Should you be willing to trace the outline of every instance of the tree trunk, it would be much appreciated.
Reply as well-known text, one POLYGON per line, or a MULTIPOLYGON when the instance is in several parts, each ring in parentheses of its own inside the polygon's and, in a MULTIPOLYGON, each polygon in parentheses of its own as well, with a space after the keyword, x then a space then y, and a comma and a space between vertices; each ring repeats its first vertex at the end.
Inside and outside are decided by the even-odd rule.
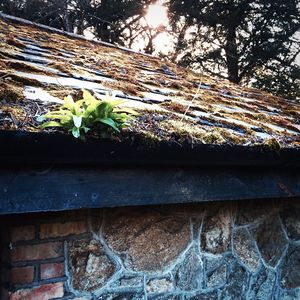
POLYGON ((227 66, 228 74, 228 78, 231 82, 238 83, 240 82, 239 74, 238 55, 236 37, 236 28, 232 27, 234 28, 228 28, 227 34, 226 37, 226 43, 225 47, 227 66))
POLYGON ((188 24, 187 21, 181 29, 178 36, 177 43, 176 43, 174 51, 172 56, 170 60, 175 63, 178 56, 185 47, 184 46, 183 47, 184 43, 186 32, 188 28, 188 24))
POLYGON ((72 32, 73 34, 73 26, 70 21, 69 18, 68 12, 66 12, 63 17, 64 26, 66 31, 68 32, 72 32))
POLYGON ((84 29, 85 31, 84 24, 84 18, 82 14, 80 18, 78 21, 77 30, 77 34, 82 35, 84 35, 84 29))

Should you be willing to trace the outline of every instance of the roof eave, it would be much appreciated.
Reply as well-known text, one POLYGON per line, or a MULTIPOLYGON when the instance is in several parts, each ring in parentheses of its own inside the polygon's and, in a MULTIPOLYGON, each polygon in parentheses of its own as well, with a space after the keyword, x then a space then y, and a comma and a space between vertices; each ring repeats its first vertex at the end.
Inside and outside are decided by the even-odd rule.
POLYGON ((300 168, 300 150, 292 148, 274 149, 270 147, 257 146, 257 147, 230 145, 209 145, 205 144, 197 145, 162 142, 150 144, 136 137, 132 139, 128 138, 122 142, 110 139, 90 139, 84 142, 76 139, 66 134, 41 132, 43 133, 34 133, 18 131, 0 131, 0 138, 1 144, 6 146, 0 148, 0 159, 1 165, 13 166, 28 165, 58 165, 78 167, 89 166, 95 167, 104 166, 125 166, 129 167, 140 166, 166 166, 223 167, 282 167, 294 169, 300 168))
POLYGON ((300 173, 294 170, 267 168, 260 169, 254 168, 220 168, 216 169, 210 168, 82 168, 73 169, 69 168, 52 168, 41 169, 34 168, 20 169, 0 169, 0 215, 40 212, 61 211, 80 209, 129 206, 186 203, 196 203, 212 201, 245 200, 256 199, 269 200, 283 198, 300 198, 300 173))

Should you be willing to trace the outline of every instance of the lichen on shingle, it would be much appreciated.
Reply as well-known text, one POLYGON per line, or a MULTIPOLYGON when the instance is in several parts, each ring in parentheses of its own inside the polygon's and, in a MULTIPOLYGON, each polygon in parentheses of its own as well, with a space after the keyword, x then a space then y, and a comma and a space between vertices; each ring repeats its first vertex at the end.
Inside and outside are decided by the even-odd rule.
POLYGON ((259 145, 272 147, 279 144, 281 148, 300 148, 300 104, 277 97, 262 91, 240 86, 226 81, 202 75, 151 56, 124 50, 98 42, 94 42, 19 22, 4 19, 0 21, 0 107, 0 130, 17 130, 38 131, 34 119, 39 110, 46 111, 57 105, 50 99, 62 99, 69 94, 76 95, 83 87, 98 96, 109 92, 126 101, 126 105, 140 112, 140 117, 133 121, 130 135, 136 135, 153 145, 161 141, 196 144, 219 144, 255 146, 259 145), (8 114, 2 109, 13 102, 15 107, 8 114), (26 110, 26 119, 20 116, 19 110, 26 110), (39 99, 47 93, 51 96, 46 99, 39 99), (37 88, 42 89, 46 93, 39 93, 37 88))

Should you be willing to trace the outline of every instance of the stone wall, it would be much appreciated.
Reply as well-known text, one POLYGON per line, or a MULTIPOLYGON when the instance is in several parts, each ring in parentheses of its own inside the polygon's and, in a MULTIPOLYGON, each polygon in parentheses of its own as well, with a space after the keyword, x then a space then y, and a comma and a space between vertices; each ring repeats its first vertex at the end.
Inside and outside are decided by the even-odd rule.
POLYGON ((147 207, 103 209, 62 213, 41 214, 1 218, 3 271, 2 299, 40 299, 72 299, 127 300, 137 299, 159 300, 234 299, 300 299, 300 199, 296 200, 277 201, 265 200, 147 207))

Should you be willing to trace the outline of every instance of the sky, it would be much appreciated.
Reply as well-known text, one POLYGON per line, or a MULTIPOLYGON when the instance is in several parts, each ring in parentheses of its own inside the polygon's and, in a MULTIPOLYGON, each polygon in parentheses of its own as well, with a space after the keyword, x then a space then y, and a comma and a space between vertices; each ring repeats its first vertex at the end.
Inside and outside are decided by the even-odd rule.
MULTIPOLYGON (((146 13, 144 18, 141 22, 153 29, 163 26, 167 28, 169 24, 168 13, 168 9, 164 6, 165 0, 159 0, 150 6, 146 9, 146 13)), ((165 31, 157 36, 154 40, 154 45, 156 50, 155 53, 156 54, 160 52, 166 54, 171 50, 171 46, 173 42, 172 37, 165 31)), ((142 51, 145 45, 145 41, 141 38, 136 40, 132 47, 135 51, 142 51)))
MULTIPOLYGON (((299 31, 295 34, 295 38, 298 40, 300 40, 300 31, 299 31)), ((300 53, 296 58, 296 64, 300 65, 300 53)))
MULTIPOLYGON (((153 29, 163 26, 166 28, 169 26, 168 11, 167 7, 164 5, 166 0, 158 0, 153 4, 149 5, 146 11, 145 17, 141 21, 143 26, 148 26, 153 29)), ((154 54, 162 53, 163 54, 168 54, 172 47, 173 39, 171 35, 165 30, 157 36, 154 40, 154 46, 156 50, 154 54)), ((143 51, 145 45, 145 41, 143 37, 138 38, 140 39, 136 39, 132 46, 133 50, 138 51, 143 51)), ((84 34, 90 38, 95 37, 88 31, 84 34)), ((296 63, 300 66, 300 53, 296 59, 296 63)), ((300 32, 297 32, 294 37, 295 38, 300 40, 300 32)))
MULTIPOLYGON (((158 0, 157 2, 149 6, 146 13, 145 18, 146 23, 152 28, 156 28, 162 25, 167 28, 169 24, 167 7, 164 6, 165 0, 158 0)), ((167 54, 172 44, 172 37, 165 31, 160 34, 156 37, 154 41, 155 47, 157 52, 162 52, 163 54, 167 54)), ((133 46, 134 50, 139 51, 143 49, 144 44, 142 40, 136 42, 133 46)), ((300 30, 295 34, 294 38, 300 40, 300 30)), ((300 65, 300 53, 296 58, 296 64, 300 65)))

